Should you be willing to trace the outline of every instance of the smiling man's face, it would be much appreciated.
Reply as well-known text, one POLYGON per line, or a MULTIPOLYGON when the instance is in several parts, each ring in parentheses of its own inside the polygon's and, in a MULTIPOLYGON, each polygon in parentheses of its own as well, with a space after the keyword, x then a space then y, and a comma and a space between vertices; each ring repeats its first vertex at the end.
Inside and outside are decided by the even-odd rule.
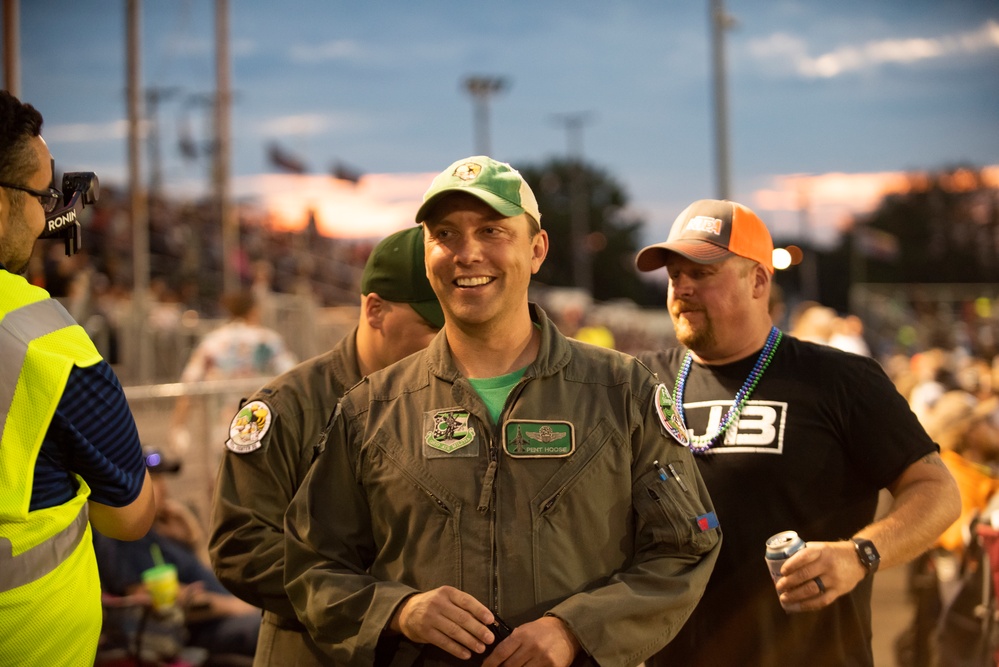
POLYGON ((535 225, 526 214, 506 218, 477 198, 463 193, 455 193, 444 198, 436 206, 426 222, 426 261, 428 277, 440 301, 447 320, 463 328, 495 325, 526 312, 528 289, 531 276, 538 271, 547 253, 548 243, 547 234, 542 230, 532 234, 535 225))

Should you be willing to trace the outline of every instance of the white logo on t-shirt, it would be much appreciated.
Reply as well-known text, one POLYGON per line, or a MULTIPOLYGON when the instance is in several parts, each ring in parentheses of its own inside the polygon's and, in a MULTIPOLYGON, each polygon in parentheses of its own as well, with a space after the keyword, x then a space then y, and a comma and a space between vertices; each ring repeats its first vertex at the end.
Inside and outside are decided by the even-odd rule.
MULTIPOLYGON (((749 400, 744 407, 737 423, 729 427, 722 443, 713 447, 710 451, 714 453, 763 453, 782 454, 783 447, 787 406, 786 402, 749 400)), ((705 401, 684 404, 684 408, 688 430, 692 436, 701 436, 716 432, 725 413, 731 405, 731 401, 705 401), (703 432, 689 425, 701 423, 707 410, 707 425, 703 432)))

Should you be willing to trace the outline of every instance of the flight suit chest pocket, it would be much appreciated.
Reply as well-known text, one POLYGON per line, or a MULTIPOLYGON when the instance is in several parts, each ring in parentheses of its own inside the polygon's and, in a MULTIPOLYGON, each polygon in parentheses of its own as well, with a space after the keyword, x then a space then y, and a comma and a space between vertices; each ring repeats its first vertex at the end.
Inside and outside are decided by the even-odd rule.
POLYGON ((681 462, 673 462, 667 466, 648 471, 638 479, 633 490, 633 499, 636 510, 649 527, 654 540, 662 546, 674 548, 683 553, 690 552, 701 553, 711 548, 715 541, 718 524, 714 514, 705 507, 697 495, 694 479, 690 477, 681 462))

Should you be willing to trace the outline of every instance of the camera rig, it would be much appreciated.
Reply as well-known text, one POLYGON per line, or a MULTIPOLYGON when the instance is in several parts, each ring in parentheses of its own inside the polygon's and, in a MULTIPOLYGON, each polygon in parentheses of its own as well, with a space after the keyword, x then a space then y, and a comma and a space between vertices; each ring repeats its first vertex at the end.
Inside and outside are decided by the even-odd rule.
POLYGON ((39 239, 64 238, 66 255, 74 255, 81 248, 81 229, 80 216, 85 206, 95 204, 99 197, 99 180, 94 172, 71 172, 64 174, 62 182, 63 204, 46 215, 46 225, 39 239))

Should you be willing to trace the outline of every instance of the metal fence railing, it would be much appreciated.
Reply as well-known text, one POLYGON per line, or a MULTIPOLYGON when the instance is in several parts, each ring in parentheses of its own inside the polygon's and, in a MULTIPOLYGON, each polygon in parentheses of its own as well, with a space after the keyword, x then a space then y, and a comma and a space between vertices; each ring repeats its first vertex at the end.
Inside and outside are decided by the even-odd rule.
POLYGON ((193 511, 203 526, 207 529, 218 466, 224 448, 229 424, 242 398, 247 397, 271 378, 262 377, 245 379, 133 386, 125 387, 125 394, 133 414, 144 447, 158 449, 182 463, 181 471, 167 480, 172 496, 186 505, 193 511), (175 408, 180 397, 189 397, 190 403, 184 423, 175 423, 175 408))

